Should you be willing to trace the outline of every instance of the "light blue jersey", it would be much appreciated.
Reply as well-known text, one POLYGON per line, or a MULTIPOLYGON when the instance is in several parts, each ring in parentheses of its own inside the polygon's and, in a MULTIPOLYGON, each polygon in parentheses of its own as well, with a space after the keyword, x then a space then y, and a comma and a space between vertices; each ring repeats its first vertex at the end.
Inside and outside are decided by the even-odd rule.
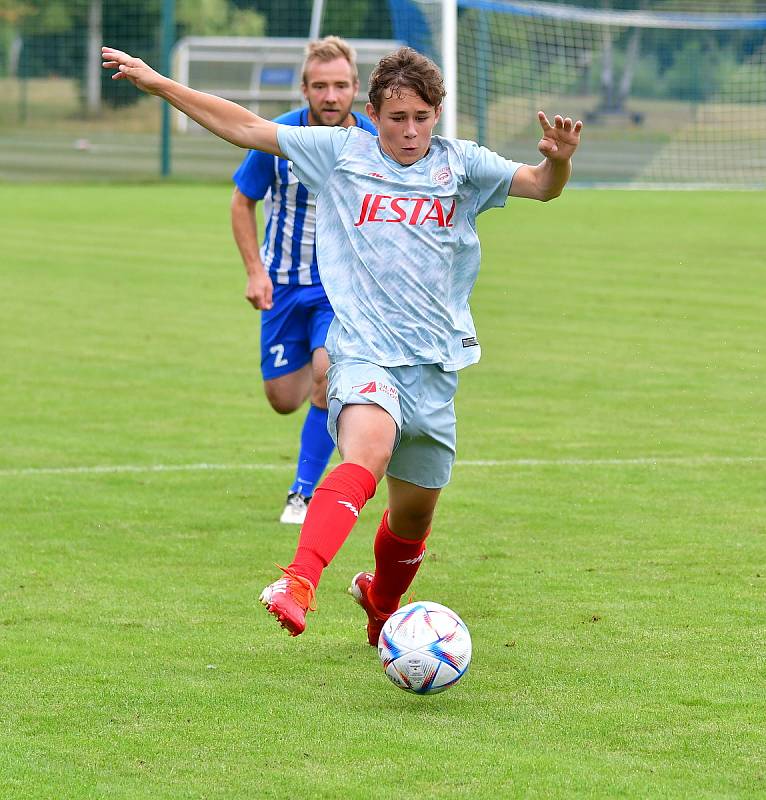
POLYGON ((469 141, 433 137, 428 155, 411 166, 402 166, 381 151, 377 138, 357 128, 278 127, 279 148, 292 161, 298 178, 317 196, 317 250, 320 276, 336 315, 325 343, 331 358, 354 358, 387 367, 433 363, 450 372, 480 360, 480 350, 468 302, 479 268, 481 254, 475 217, 489 208, 504 206, 515 170, 521 166, 469 141))

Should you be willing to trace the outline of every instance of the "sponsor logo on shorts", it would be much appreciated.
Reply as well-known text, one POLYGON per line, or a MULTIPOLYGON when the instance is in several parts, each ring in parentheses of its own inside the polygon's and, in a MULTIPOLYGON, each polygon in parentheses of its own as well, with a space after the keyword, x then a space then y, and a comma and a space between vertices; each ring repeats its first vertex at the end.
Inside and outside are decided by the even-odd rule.
POLYGON ((375 393, 377 390, 377 381, 372 381, 365 384, 362 384, 352 387, 359 394, 366 394, 375 393))
POLYGON ((351 388, 359 394, 373 394, 379 392, 387 395, 393 399, 398 401, 398 390, 394 387, 379 381, 372 381, 354 386, 351 388))
POLYGON ((464 348, 471 347, 480 345, 476 337, 468 337, 462 339, 462 345, 464 348))

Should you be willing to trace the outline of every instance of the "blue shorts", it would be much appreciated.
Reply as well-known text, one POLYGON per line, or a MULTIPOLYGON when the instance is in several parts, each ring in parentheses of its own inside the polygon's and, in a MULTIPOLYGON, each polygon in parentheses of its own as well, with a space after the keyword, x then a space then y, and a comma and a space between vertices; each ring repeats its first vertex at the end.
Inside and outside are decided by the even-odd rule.
POLYGON ((273 308, 261 312, 261 371, 265 380, 279 377, 294 372, 310 362, 314 350, 324 346, 328 329, 335 314, 321 285, 301 286, 275 284, 273 290, 273 308))
POLYGON ((394 451, 386 471, 387 475, 426 488, 442 488, 449 482, 456 453, 456 423, 454 399, 458 381, 457 372, 445 372, 435 364, 393 367, 383 367, 359 360, 342 359, 331 363, 328 375, 328 429, 337 446, 337 430, 338 418, 344 405, 371 403, 378 405, 389 413, 396 423, 397 433, 394 451))

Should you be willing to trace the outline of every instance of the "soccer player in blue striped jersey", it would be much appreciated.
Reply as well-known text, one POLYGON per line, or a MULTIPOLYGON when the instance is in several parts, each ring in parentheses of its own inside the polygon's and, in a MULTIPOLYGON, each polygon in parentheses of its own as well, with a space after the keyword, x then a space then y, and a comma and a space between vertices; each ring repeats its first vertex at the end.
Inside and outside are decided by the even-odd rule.
MULTIPOLYGON (((324 342, 334 313, 320 280, 315 247, 315 221, 316 197, 296 178, 290 161, 259 150, 250 151, 233 176, 235 187, 231 205, 232 230, 247 273, 246 299, 261 313, 261 369, 266 397, 274 410, 283 415, 294 412, 310 401, 301 434, 296 474, 279 521, 302 525, 312 494, 336 447, 327 430, 326 374, 329 364, 324 342), (258 244, 255 209, 260 200, 264 201, 265 231, 261 248, 258 244)), ((273 122, 293 126, 356 126, 374 134, 376 130, 369 118, 351 110, 359 85, 354 51, 343 39, 332 36, 308 44, 302 72, 302 87, 307 106, 279 116, 273 122)))
POLYGON ((395 611, 425 557, 425 544, 441 489, 448 483, 455 457, 456 427, 454 404, 458 370, 479 360, 480 349, 468 302, 479 269, 480 247, 475 218, 483 211, 503 206, 509 197, 547 201, 559 196, 571 176, 572 158, 580 142, 582 122, 556 115, 552 122, 539 110, 541 162, 536 165, 513 162, 475 143, 433 135, 446 91, 437 65, 408 47, 384 57, 370 76, 368 113, 378 128, 378 138, 356 128, 281 126, 260 118, 227 101, 189 89, 157 74, 140 60, 107 48, 103 64, 145 91, 160 96, 221 137, 237 145, 291 158, 301 180, 317 194, 317 249, 323 281, 336 315, 325 340, 331 364, 328 379, 329 423, 343 461, 316 488, 292 561, 282 576, 264 589, 260 598, 271 615, 294 637, 305 630, 306 612, 315 608, 315 587, 385 475, 389 499, 374 541, 374 572, 357 572, 349 591, 367 614, 367 641, 374 646, 386 619, 395 611))

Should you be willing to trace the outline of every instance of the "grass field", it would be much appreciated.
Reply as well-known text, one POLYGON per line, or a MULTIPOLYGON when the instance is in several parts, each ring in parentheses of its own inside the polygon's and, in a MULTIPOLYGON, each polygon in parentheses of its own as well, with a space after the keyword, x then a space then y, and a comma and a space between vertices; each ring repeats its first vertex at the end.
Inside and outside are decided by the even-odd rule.
POLYGON ((516 201, 481 218, 485 260, 472 303, 484 352, 483 362, 460 375, 458 465, 440 505, 427 559, 413 588, 416 597, 446 603, 460 613, 473 633, 474 663, 461 685, 432 699, 407 695, 388 683, 364 638, 362 613, 344 592, 354 571, 371 567, 371 540, 386 497, 382 488, 323 580, 308 632, 293 641, 262 611, 256 595, 292 553, 296 532, 274 522, 289 482, 301 418, 275 416, 262 397, 257 366, 257 318, 244 301, 244 276, 228 229, 228 186, 20 186, 0 187, 0 794, 4 798, 580 798, 729 798, 766 796, 766 608, 766 282, 763 193, 633 193, 572 191, 551 205, 516 201))

